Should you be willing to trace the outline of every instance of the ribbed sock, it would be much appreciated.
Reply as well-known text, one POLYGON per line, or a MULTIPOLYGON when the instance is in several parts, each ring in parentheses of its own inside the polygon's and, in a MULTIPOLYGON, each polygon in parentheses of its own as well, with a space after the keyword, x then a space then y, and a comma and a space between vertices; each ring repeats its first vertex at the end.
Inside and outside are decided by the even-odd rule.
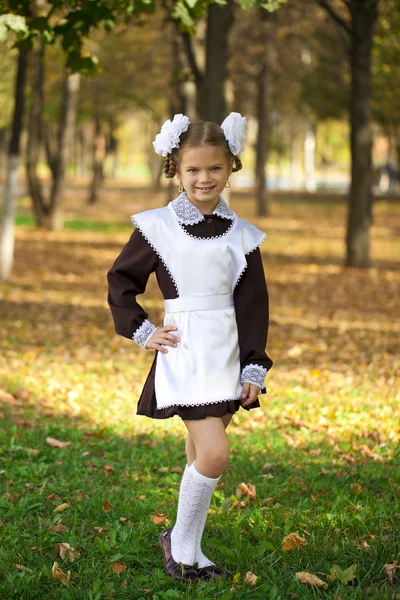
POLYGON ((197 471, 194 461, 190 466, 186 465, 181 481, 176 522, 171 532, 171 553, 174 560, 187 565, 192 565, 197 561, 199 568, 215 564, 204 555, 201 550, 201 541, 213 492, 220 478, 209 478, 197 471))

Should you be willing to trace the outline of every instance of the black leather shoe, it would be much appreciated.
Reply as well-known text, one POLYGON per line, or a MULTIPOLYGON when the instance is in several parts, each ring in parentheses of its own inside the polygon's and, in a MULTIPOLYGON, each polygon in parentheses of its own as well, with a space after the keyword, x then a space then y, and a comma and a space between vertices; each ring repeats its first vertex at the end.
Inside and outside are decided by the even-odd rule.
POLYGON ((173 559, 171 551, 171 535, 172 527, 161 532, 159 539, 159 543, 164 555, 164 568, 166 573, 179 580, 192 583, 197 581, 198 577, 196 569, 191 565, 186 565, 182 563, 178 563, 173 559))
POLYGON ((221 578, 225 578, 233 575, 227 570, 217 566, 218 565, 210 565, 201 568, 197 568, 196 570, 198 577, 202 579, 221 578))

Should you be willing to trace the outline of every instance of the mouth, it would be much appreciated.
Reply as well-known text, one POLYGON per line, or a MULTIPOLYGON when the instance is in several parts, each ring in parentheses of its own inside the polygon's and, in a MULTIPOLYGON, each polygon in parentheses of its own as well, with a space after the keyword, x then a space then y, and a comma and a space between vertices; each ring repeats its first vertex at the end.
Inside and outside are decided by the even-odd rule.
POLYGON ((202 192, 206 193, 214 189, 217 186, 213 185, 215 186, 203 187, 200 188, 199 186, 197 189, 202 192))

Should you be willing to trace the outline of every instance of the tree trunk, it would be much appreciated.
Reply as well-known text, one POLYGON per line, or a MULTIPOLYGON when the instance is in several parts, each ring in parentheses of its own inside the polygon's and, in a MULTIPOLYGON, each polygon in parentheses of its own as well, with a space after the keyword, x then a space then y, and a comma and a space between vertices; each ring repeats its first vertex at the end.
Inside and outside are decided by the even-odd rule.
POLYGON ((50 218, 50 226, 51 230, 56 231, 62 230, 64 222, 64 217, 63 194, 65 182, 65 172, 68 165, 68 161, 71 155, 74 137, 80 77, 79 73, 68 74, 66 72, 63 83, 63 101, 62 110, 58 134, 57 157, 56 155, 54 178, 50 198, 51 211, 50 218))
POLYGON ((43 194, 40 180, 37 173, 37 167, 39 160, 40 150, 42 143, 42 124, 43 102, 43 87, 44 71, 43 67, 44 57, 44 45, 38 40, 36 40, 31 54, 32 68, 32 78, 28 132, 28 136, 26 162, 26 169, 30 193, 33 205, 33 212, 38 226, 48 227, 49 223, 50 208, 46 202, 43 194))
POLYGON ((103 166, 105 158, 105 137, 101 130, 101 124, 99 116, 96 115, 95 120, 95 132, 93 144, 93 159, 92 168, 93 172, 89 200, 89 204, 95 204, 98 200, 98 189, 103 177, 103 166))
POLYGON ((196 87, 196 111, 198 119, 207 120, 220 124, 226 116, 227 111, 225 90, 225 86, 228 74, 227 66, 229 58, 228 40, 230 31, 234 22, 234 0, 227 0, 227 4, 222 6, 215 3, 208 6, 205 69, 204 74, 198 67, 190 35, 186 32, 182 33, 189 64, 193 74, 196 87))
POLYGON ((256 81, 257 89, 257 112, 258 128, 256 144, 256 156, 255 177, 256 183, 257 215, 261 217, 270 214, 270 210, 266 185, 266 164, 268 159, 269 145, 269 121, 271 92, 270 88, 271 84, 270 70, 271 38, 270 40, 271 33, 269 28, 271 15, 266 10, 261 8, 260 11, 260 28, 262 48, 262 52, 260 64, 260 70, 256 81))
POLYGON ((350 5, 351 17, 351 74, 352 78, 350 107, 351 139, 351 181, 346 242, 347 246, 346 266, 365 268, 369 267, 369 231, 372 220, 372 128, 371 101, 371 55, 374 27, 377 17, 378 0, 351 0, 350 5))
POLYGON ((3 214, 0 235, 0 280, 4 281, 9 280, 13 265, 14 247, 14 227, 17 187, 17 174, 20 156, 20 142, 24 109, 26 79, 27 67, 27 53, 18 54, 17 65, 17 71, 15 87, 15 96, 13 120, 11 136, 9 144, 8 159, 6 178, 4 189, 3 214))

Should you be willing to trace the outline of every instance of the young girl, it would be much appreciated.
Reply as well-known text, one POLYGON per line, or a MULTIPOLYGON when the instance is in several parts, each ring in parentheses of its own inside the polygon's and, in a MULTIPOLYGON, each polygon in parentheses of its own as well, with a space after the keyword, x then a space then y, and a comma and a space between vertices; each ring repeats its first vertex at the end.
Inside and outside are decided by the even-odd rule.
POLYGON ((267 234, 237 216, 220 196, 225 186, 230 187, 229 176, 242 167, 239 155, 243 150, 246 119, 238 113, 231 113, 221 125, 202 121, 191 123, 187 117, 180 114, 165 122, 153 144, 157 153, 165 157, 164 171, 167 178, 179 178, 179 196, 164 207, 133 214, 131 220, 136 228, 108 273, 108 300, 117 333, 133 340, 145 349, 156 353, 137 406, 137 414, 158 419, 180 416, 187 427, 186 449, 187 463, 182 477, 175 525, 163 531, 160 536, 165 572, 175 578, 193 582, 200 578, 223 577, 229 574, 202 553, 201 542, 212 494, 228 462, 230 449, 226 429, 234 413, 241 407, 249 410, 260 406, 258 395, 266 392, 264 380, 273 363, 265 351, 269 319, 268 294, 259 246, 267 234), (164 299, 165 314, 162 326, 156 326, 147 319, 148 315, 137 302, 136 296, 145 292, 148 278, 154 270, 164 299))

